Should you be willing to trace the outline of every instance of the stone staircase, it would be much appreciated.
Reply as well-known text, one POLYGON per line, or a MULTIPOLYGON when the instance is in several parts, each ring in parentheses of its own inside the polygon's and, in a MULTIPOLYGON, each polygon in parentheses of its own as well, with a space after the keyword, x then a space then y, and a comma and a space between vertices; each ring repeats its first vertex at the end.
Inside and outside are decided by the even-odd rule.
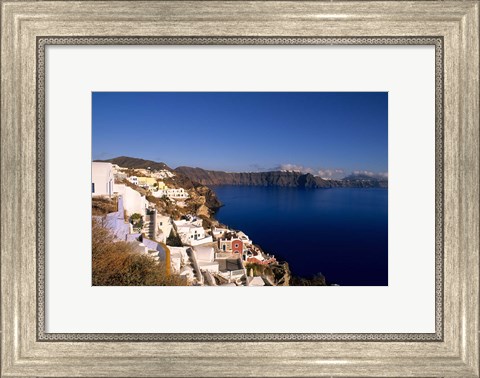
POLYGON ((145 233, 146 237, 154 241, 156 237, 155 233, 155 221, 156 213, 152 213, 154 214, 146 215, 145 217, 145 221, 143 227, 143 232, 145 233))

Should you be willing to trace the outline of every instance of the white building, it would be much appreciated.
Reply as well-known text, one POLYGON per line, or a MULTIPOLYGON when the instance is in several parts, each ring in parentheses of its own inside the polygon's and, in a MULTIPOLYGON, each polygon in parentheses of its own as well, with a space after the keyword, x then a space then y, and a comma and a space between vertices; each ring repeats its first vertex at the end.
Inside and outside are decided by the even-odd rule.
POLYGON ((185 266, 190 264, 189 259, 189 258, 186 251, 188 247, 176 247, 168 246, 168 248, 170 252, 170 259, 172 270, 175 273, 179 273, 181 272, 181 268, 185 266))
POLYGON ((193 282, 195 276, 192 268, 191 265, 187 265, 183 267, 182 267, 180 271, 180 276, 186 278, 187 282, 191 283, 192 282, 193 282))
POLYGON ((167 191, 164 189, 160 189, 151 193, 154 197, 159 198, 163 198, 161 197, 167 196, 167 191))
POLYGON ((184 188, 169 188, 171 189, 167 189, 167 196, 170 198, 177 199, 188 198, 189 196, 187 192, 186 192, 184 188))
POLYGON ((249 238, 244 232, 240 231, 236 232, 237 236, 244 244, 248 245, 252 245, 252 241, 249 238))
POLYGON ((224 252, 233 253, 238 253, 242 254, 246 252, 252 244, 252 242, 246 234, 241 231, 234 232, 227 232, 223 234, 223 237, 217 237, 218 245, 219 249, 224 252))
POLYGON ((135 185, 138 185, 138 177, 136 176, 129 176, 128 179, 128 181, 135 185))
POLYGON ((205 229, 201 225, 201 220, 181 220, 179 221, 174 221, 179 235, 183 244, 193 246, 213 242, 212 236, 207 236, 205 229))
POLYGON ((183 188, 174 188, 162 189, 158 188, 160 189, 152 193, 152 195, 158 198, 160 198, 164 196, 166 196, 171 199, 184 199, 189 198, 189 195, 187 191, 183 188))
POLYGON ((230 230, 226 228, 222 228, 214 227, 212 229, 212 234, 214 238, 219 239, 217 238, 222 238, 226 233, 230 232, 230 230))
POLYGON ((113 191, 117 194, 123 196, 123 204, 127 214, 131 216, 132 214, 137 213, 143 216, 145 216, 149 203, 144 196, 135 190, 124 184, 114 184, 113 191))
POLYGON ((169 216, 162 215, 157 213, 157 226, 162 235, 161 240, 161 241, 165 243, 172 230, 173 226, 171 219, 169 216))
POLYGON ((114 177, 113 171, 113 167, 111 163, 99 162, 92 162, 92 196, 109 196, 113 195, 114 177))
POLYGON ((153 175, 152 176, 159 179, 170 178, 175 176, 175 174, 167 170, 160 170, 151 174, 153 175))
POLYGON ((193 248, 193 252, 194 252, 199 266, 201 270, 215 273, 219 273, 219 263, 214 260, 215 256, 214 250, 212 247, 198 246, 193 248))

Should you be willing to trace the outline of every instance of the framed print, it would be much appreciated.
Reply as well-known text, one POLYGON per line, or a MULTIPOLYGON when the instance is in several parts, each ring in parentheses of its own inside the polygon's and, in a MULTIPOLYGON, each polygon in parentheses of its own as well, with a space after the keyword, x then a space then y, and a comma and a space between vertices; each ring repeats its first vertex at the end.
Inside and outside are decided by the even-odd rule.
POLYGON ((442 376, 479 377, 479 1, 242 2, 214 1, 22 2, 2 1, 1 234, 1 376, 442 376))

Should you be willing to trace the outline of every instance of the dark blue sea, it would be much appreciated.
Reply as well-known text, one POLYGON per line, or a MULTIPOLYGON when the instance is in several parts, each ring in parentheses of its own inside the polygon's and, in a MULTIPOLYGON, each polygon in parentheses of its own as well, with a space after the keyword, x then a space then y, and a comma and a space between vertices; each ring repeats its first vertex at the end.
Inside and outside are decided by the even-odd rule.
POLYGON ((287 261, 294 275, 308 277, 320 272, 325 276, 329 284, 338 284, 344 286, 371 286, 388 285, 388 189, 339 188, 331 189, 305 189, 273 187, 216 186, 212 188, 224 205, 215 216, 218 220, 234 229, 242 230, 265 251, 287 261))

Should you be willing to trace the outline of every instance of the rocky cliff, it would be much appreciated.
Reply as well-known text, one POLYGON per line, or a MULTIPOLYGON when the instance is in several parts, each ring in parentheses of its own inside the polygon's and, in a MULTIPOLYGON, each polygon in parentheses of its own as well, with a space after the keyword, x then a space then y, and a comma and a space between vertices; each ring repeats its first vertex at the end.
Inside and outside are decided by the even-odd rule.
POLYGON ((299 172, 283 171, 231 173, 220 171, 210 171, 199 168, 185 167, 178 167, 174 171, 188 177, 192 180, 204 185, 234 185, 257 186, 275 186, 286 187, 309 188, 328 188, 343 187, 366 188, 384 188, 388 187, 388 181, 374 178, 351 178, 339 180, 326 180, 308 173, 304 174, 299 172))
MULTIPOLYGON (((286 171, 254 172, 245 172, 233 173, 218 171, 205 170, 201 168, 197 168, 182 166, 175 169, 172 169, 162 162, 158 162, 136 158, 123 156, 103 161, 112 163, 127 168, 137 168, 151 169, 152 171, 165 169, 175 173, 177 175, 174 180, 179 187, 198 190, 201 186, 220 185, 270 186, 308 188, 330 188, 341 187, 364 188, 388 188, 388 180, 383 178, 366 176, 367 175, 351 175, 343 179, 337 180, 325 180, 320 177, 298 172, 286 171)), ((218 207, 221 205, 213 192, 209 192, 201 189, 207 200, 207 206, 213 208, 218 207)))
POLYGON ((103 161, 118 165, 121 167, 135 169, 149 169, 153 172, 161 170, 167 170, 172 172, 176 175, 173 177, 164 179, 165 184, 172 188, 178 187, 186 189, 190 195, 190 199, 186 202, 191 208, 196 210, 197 215, 210 216, 222 205, 214 192, 209 188, 203 184, 195 181, 180 172, 176 172, 162 162, 158 162, 136 158, 123 156, 103 161))

